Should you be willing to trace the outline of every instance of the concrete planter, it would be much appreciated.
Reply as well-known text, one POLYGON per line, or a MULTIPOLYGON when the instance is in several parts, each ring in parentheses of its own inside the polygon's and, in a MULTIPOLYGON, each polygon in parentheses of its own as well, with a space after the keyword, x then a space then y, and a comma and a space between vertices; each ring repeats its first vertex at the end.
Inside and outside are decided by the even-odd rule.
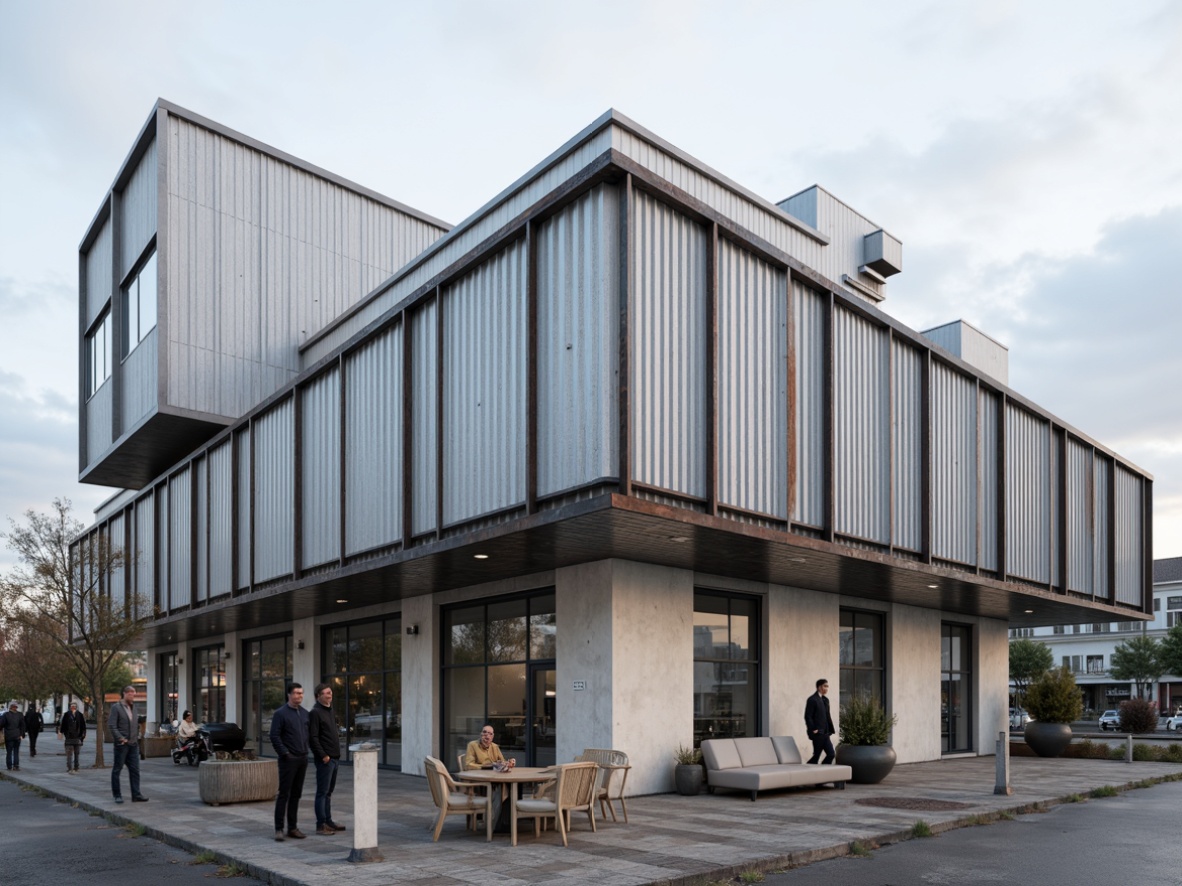
POLYGON ((896 752, 888 745, 858 745, 840 744, 836 752, 836 763, 851 766, 852 773, 851 782, 862 784, 876 784, 884 780, 894 767, 897 757, 896 752))
POLYGON ((221 804, 273 800, 278 790, 278 771, 276 759, 261 760, 221 761, 207 760, 198 769, 198 782, 200 799, 207 804, 216 806, 221 804))
POLYGON ((695 796, 700 793, 703 782, 703 768, 699 763, 692 764, 679 764, 675 766, 675 786, 678 793, 684 796, 695 796))
POLYGON ((1024 736, 1026 744, 1040 757, 1060 757, 1072 741, 1073 734, 1069 724, 1031 721, 1024 728, 1024 736))
POLYGON ((166 757, 170 755, 172 750, 176 745, 176 740, 172 737, 147 737, 140 740, 141 756, 146 758, 159 757, 166 757))

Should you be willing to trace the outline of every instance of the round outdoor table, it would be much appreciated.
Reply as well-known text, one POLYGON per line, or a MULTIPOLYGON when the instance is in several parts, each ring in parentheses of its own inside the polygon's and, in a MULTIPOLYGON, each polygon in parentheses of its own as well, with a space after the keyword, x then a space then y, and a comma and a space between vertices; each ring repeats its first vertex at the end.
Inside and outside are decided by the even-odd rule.
POLYGON ((516 788, 510 789, 506 786, 531 783, 536 784, 552 781, 557 777, 553 767, 529 767, 517 766, 511 770, 498 772, 494 770, 469 770, 461 772, 456 777, 459 781, 483 783, 500 786, 503 802, 506 790, 508 790, 511 807, 511 845, 515 846, 517 841, 515 810, 518 792, 516 788))

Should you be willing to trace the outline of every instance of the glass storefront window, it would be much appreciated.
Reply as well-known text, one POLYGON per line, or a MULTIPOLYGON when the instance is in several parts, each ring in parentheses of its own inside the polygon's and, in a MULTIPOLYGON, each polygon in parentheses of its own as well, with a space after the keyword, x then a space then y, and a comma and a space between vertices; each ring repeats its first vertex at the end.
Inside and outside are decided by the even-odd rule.
POLYGON ((854 694, 871 697, 885 704, 885 685, 884 618, 881 613, 842 609, 840 613, 839 642, 839 704, 843 704, 854 694))
POLYGON ((177 662, 177 652, 172 652, 161 654, 158 659, 158 667, 160 694, 157 701, 160 724, 170 724, 175 720, 179 720, 179 713, 177 708, 179 684, 179 668, 177 662))
MULTIPOLYGON (((291 634, 248 640, 244 644, 245 671, 243 677, 243 691, 245 718, 244 731, 248 740, 254 741, 260 756, 274 756, 274 750, 269 741, 270 724, 275 711, 287 702, 286 689, 292 678, 292 643, 291 634)), ((306 688, 306 699, 311 689, 306 688)))
MULTIPOLYGON (((375 742, 381 747, 380 766, 401 767, 401 617, 394 617, 325 628, 322 635, 323 643, 322 681, 333 687, 333 708, 342 736, 343 759, 350 759, 347 745, 363 741, 375 742)), ((310 686, 306 691, 306 698, 313 692, 310 686)))
POLYGON ((942 753, 972 751, 972 700, 971 627, 944 623, 942 627, 941 651, 942 673, 941 695, 942 753))
POLYGON ((697 747, 703 739, 758 735, 761 720, 759 704, 759 598, 696 590, 694 597, 694 742, 697 747))
POLYGON ((226 722, 225 695, 225 650, 223 644, 194 650, 193 675, 192 684, 195 688, 192 711, 196 723, 226 722))

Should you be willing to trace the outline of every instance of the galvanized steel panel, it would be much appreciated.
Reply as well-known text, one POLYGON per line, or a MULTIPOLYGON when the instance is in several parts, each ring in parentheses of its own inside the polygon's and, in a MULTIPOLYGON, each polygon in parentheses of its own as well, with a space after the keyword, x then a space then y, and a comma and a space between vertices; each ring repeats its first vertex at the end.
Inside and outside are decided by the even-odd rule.
POLYGON ((125 546, 125 521, 122 511, 109 521, 104 530, 109 549, 113 553, 122 552, 125 558, 123 563, 112 568, 109 575, 108 591, 110 595, 113 608, 118 609, 124 606, 127 601, 127 584, 130 572, 129 568, 131 553, 125 546))
POLYGON ((525 497, 526 403, 526 322, 525 299, 526 248, 519 241, 495 255, 444 291, 441 321, 443 325, 443 523, 448 525, 523 503, 525 497))
POLYGON ((981 476, 981 487, 979 493, 979 524, 980 544, 978 565, 983 569, 996 571, 999 566, 998 552, 999 484, 1001 461, 999 447, 1000 396, 982 387, 979 391, 979 445, 981 476))
POLYGON ((1006 409, 1006 552, 1007 556, 1006 571, 1009 575, 1047 584, 1051 576, 1050 556, 1051 544, 1051 438, 1049 422, 1008 402, 1006 409))
POLYGON ((632 399, 632 478, 635 482, 702 499, 706 498, 707 380, 706 318, 708 237, 703 227, 642 192, 634 193, 633 282, 631 325, 630 391, 632 399))
POLYGON ((110 447, 113 441, 112 428, 113 393, 114 385, 109 377, 90 398, 86 400, 84 407, 86 411, 86 463, 91 464, 110 447))
POLYGON ((538 340, 537 367, 537 494, 544 496, 618 475, 618 431, 619 191, 614 186, 600 185, 540 225, 536 237, 536 272, 538 340))
POLYGON ((170 115, 168 151, 169 258, 167 279, 170 402, 176 406, 236 417, 283 385, 301 368, 297 346, 354 305, 442 234, 442 228, 177 117, 170 115))
POLYGON ((258 417, 252 424, 255 437, 254 554, 254 581, 258 583, 291 573, 294 562, 294 409, 292 399, 286 399, 258 417))
POLYGON ((828 396, 826 381, 826 318, 829 307, 829 296, 815 291, 793 280, 794 330, 796 365, 795 405, 796 413, 796 484, 792 521, 822 528, 825 521, 826 446, 825 400, 828 396))
POLYGON ((718 374, 718 503, 788 520, 787 462, 788 356, 788 309, 787 274, 725 240, 720 240, 718 260, 717 355, 718 374))
POLYGON ((252 498, 251 471, 251 431, 249 427, 234 435, 234 444, 237 450, 237 475, 235 485, 234 505, 237 511, 237 546, 238 556, 236 585, 240 588, 246 588, 251 582, 251 552, 253 548, 251 530, 252 498))
POLYGON ((122 363, 122 428, 126 430, 134 427, 144 418, 156 412, 158 408, 158 389, 157 330, 153 328, 122 363))
POLYGON ((892 345, 892 492, 893 546, 919 553, 923 545, 923 509, 924 505, 923 452, 925 435, 923 419, 923 381, 926 362, 922 352, 894 338, 892 345))
POLYGON ((438 460, 437 403, 438 381, 437 367, 438 361, 437 326, 438 306, 434 299, 409 314, 412 374, 411 411, 412 450, 408 454, 412 462, 412 533, 416 535, 436 529, 438 521, 437 468, 438 460))
POLYGON ((157 557, 155 565, 156 593, 153 603, 163 611, 171 611, 170 590, 170 558, 171 551, 169 542, 170 500, 168 485, 164 483, 155 488, 156 503, 154 547, 157 557))
POLYGON ((299 467, 299 480, 301 484, 301 568, 308 568, 340 559, 341 472, 341 405, 340 371, 334 367, 298 390, 301 401, 301 463, 299 467))
POLYGON ((403 371, 402 330, 400 326, 385 331, 346 358, 346 395, 346 551, 347 555, 400 542, 403 534, 402 508, 403 498, 403 447, 402 443, 403 371))
POLYGON ((137 500, 134 507, 133 548, 134 566, 133 565, 134 592, 140 605, 149 608, 156 603, 155 592, 156 558, 155 497, 153 492, 149 491, 137 500))
POLYGON ((211 599, 230 593, 233 589, 233 514, 234 502, 232 469, 233 461, 233 442, 227 441, 209 450, 208 457, 209 487, 209 573, 208 594, 211 599))
POLYGON ((1116 602, 1141 607, 1143 603, 1146 565, 1143 555, 1143 512, 1144 480, 1120 465, 1115 466, 1115 556, 1116 602))
POLYGON ((1068 437, 1067 444, 1067 584, 1068 590, 1089 595, 1095 593, 1094 576, 1095 493, 1094 484, 1094 456, 1092 448, 1068 437))
POLYGON ((1095 517, 1094 552, 1094 584, 1096 596, 1111 603, 1114 591, 1109 576, 1109 570, 1112 552, 1109 542, 1111 522, 1109 517, 1110 487, 1113 465, 1110 459, 1104 456, 1097 456, 1094 461, 1095 517))
POLYGON ((208 479, 208 457, 196 459, 193 466, 196 473, 196 494, 195 498, 196 512, 196 537, 194 554, 196 561, 196 585, 193 592, 194 603, 205 602, 209 599, 208 586, 209 566, 208 562, 209 510, 208 479))
POLYGON ((975 381, 939 363, 933 363, 931 383, 931 458, 932 556, 970 565, 976 565, 977 488, 978 484, 977 463, 977 393, 975 381))
POLYGON ((108 218, 101 226, 85 257, 84 263, 86 319, 85 323, 88 328, 98 317, 110 302, 112 293, 112 264, 113 260, 112 225, 108 218))
POLYGON ((834 530, 838 533, 886 545, 891 542, 891 476, 890 337, 888 331, 841 307, 834 310, 834 530))
POLYGON ((169 515, 167 531, 169 543, 169 609, 188 605, 192 602, 192 557, 194 552, 192 542, 193 525, 192 520, 192 492, 190 468, 186 467, 168 479, 168 493, 169 515))
POLYGON ((1062 455, 1065 445, 1063 428, 1052 427, 1051 442, 1051 468, 1050 472, 1051 486, 1050 500, 1051 506, 1050 556, 1051 570, 1051 584, 1058 588, 1063 581, 1060 574, 1061 550, 1061 541, 1064 529, 1062 524, 1060 503, 1062 499, 1061 463, 1062 455))
POLYGON ((116 206, 121 221, 120 232, 120 249, 119 280, 123 281, 132 270, 157 231, 157 183, 158 177, 157 154, 157 140, 153 139, 137 165, 125 187, 116 200, 116 206))

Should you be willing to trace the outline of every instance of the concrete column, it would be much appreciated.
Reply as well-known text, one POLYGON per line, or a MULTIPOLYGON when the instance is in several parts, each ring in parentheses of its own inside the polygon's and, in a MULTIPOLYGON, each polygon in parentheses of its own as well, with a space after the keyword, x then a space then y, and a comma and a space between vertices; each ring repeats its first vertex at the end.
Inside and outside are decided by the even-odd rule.
POLYGON ((348 857, 348 861, 357 863, 385 861, 378 847, 378 791, 377 774, 378 746, 368 742, 350 747, 352 758, 354 808, 353 837, 353 848, 348 857))
POLYGON ((444 737, 439 735, 439 700, 442 694, 438 684, 439 674, 438 658, 439 630, 436 624, 437 609, 430 594, 404 599, 402 603, 402 769, 404 773, 423 774, 423 758, 436 753, 434 749, 443 747, 444 737), (417 629, 416 633, 408 634, 407 629, 417 629))
POLYGON ((316 630, 314 618, 306 618, 292 621, 293 657, 293 680, 304 687, 306 703, 310 698, 318 679, 318 669, 315 654, 315 638, 316 630))
POLYGON ((241 676, 244 663, 241 659, 241 651, 237 633, 232 632, 224 635, 223 639, 225 660, 224 665, 225 672, 224 676, 225 682, 223 689, 225 699, 226 721, 243 724, 245 715, 240 706, 241 688, 241 676))

